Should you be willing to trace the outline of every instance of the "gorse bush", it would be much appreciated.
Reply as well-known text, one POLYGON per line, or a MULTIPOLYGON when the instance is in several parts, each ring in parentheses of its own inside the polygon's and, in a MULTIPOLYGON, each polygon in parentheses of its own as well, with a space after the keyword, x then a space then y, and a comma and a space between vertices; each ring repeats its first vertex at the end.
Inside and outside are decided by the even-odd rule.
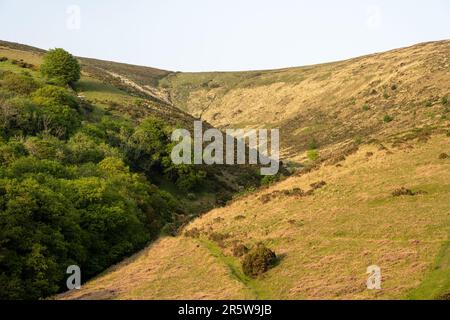
POLYGON ((448 98, 449 97, 445 96, 441 98, 441 101, 442 105, 447 105, 448 103, 448 98))
POLYGON ((51 134, 60 138, 66 138, 80 127, 81 123, 80 113, 77 110, 78 104, 74 97, 65 89, 51 86, 37 89, 30 97, 15 97, 11 98, 5 93, 0 93, 0 128, 5 136, 24 135, 35 135, 39 133, 44 132, 51 134))
POLYGON ((270 269, 274 265, 276 261, 276 254, 271 250, 266 247, 262 244, 258 244, 258 245, 245 255, 242 261, 242 267, 244 274, 250 277, 256 277, 264 273, 270 269))
POLYGON ((383 118, 383 121, 386 123, 388 123, 394 120, 394 119, 393 117, 389 115, 385 115, 383 118))
POLYGON ((308 143, 308 149, 313 150, 317 149, 318 147, 318 143, 316 139, 314 138, 312 138, 308 143))
POLYGON ((56 86, 52 85, 48 85, 39 89, 32 94, 32 101, 38 105, 46 107, 56 106, 60 106, 62 105, 67 106, 73 109, 78 109, 78 102, 76 98, 66 89, 56 86))
POLYGON ((29 95, 38 88, 38 84, 36 82, 29 74, 25 73, 20 74, 9 72, 3 76, 2 87, 8 90, 16 93, 22 95, 29 95))
POLYGON ((269 176, 271 175, 267 175, 267 176, 262 177, 261 181, 261 185, 266 186, 266 185, 270 185, 278 181, 279 180, 279 176, 275 175, 269 176))

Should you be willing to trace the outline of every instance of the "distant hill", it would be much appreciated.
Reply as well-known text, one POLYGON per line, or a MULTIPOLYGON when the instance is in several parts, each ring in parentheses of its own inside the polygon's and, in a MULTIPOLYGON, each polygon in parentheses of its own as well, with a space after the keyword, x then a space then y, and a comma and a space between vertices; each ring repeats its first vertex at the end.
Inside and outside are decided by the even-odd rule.
POLYGON ((382 139, 404 133, 410 129, 446 127, 447 109, 441 105, 441 99, 450 94, 450 40, 420 44, 409 47, 338 62, 287 69, 241 72, 171 73, 159 81, 160 86, 170 92, 171 101, 183 110, 220 128, 237 127, 254 127, 263 126, 280 128, 281 140, 285 158, 304 161, 304 152, 314 137, 326 158, 340 151, 335 148, 342 149, 357 141, 369 141, 373 139, 382 139), (388 123, 383 122, 386 115, 394 119, 388 123))

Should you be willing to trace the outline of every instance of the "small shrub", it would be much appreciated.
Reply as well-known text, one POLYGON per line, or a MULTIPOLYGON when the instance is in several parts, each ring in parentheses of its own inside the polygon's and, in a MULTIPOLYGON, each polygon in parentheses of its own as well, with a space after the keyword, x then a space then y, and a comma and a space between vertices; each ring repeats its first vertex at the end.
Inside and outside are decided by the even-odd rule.
POLYGON ((439 156, 439 159, 443 160, 444 159, 448 159, 450 156, 449 155, 445 153, 441 153, 439 156))
POLYGON ((405 196, 413 196, 422 194, 426 194, 426 192, 420 190, 416 192, 413 191, 404 187, 400 187, 402 188, 397 189, 392 192, 392 194, 394 197, 405 196))
POLYGON ((395 91, 397 89, 397 85, 395 84, 394 83, 391 87, 391 90, 395 91))
POLYGON ((316 161, 319 157, 319 152, 316 150, 308 150, 307 153, 307 158, 312 161, 316 161))
POLYGON ((313 150, 317 149, 318 147, 318 143, 316 139, 314 138, 313 138, 309 141, 308 145, 308 149, 313 150))
POLYGON ((199 238, 201 234, 201 233, 199 229, 194 227, 195 228, 189 229, 191 230, 187 230, 184 232, 184 236, 192 238, 199 238))
POLYGON ((442 105, 447 105, 448 103, 448 98, 449 97, 445 96, 441 98, 441 101, 442 105))
POLYGON ((244 274, 250 277, 256 277, 266 272, 275 264, 276 260, 276 254, 271 250, 266 247, 262 244, 258 244, 258 245, 245 255, 242 261, 242 267, 244 274))
POLYGON ((370 109, 369 105, 366 104, 362 106, 362 110, 365 111, 371 110, 370 109))
POLYGON ((270 200, 271 202, 271 195, 269 194, 265 194, 263 195, 259 198, 262 203, 265 204, 269 202, 270 200))
POLYGON ((9 60, 8 59, 7 57, 0 57, 0 62, 4 62, 9 60))
POLYGON ((386 91, 383 95, 383 96, 385 99, 389 99, 390 96, 389 95, 386 91))
POLYGON ((319 189, 325 186, 326 184, 326 182, 324 181, 319 181, 321 182, 317 182, 310 184, 310 187, 314 190, 315 190, 319 189))
POLYGON ((18 60, 15 59, 11 60, 11 62, 13 65, 16 65, 22 68, 26 68, 30 69, 34 67, 34 65, 24 62, 22 59, 18 60))
POLYGON ((261 180, 261 185, 265 186, 266 185, 270 185, 278 181, 278 176, 276 175, 265 175, 261 180))
POLYGON ((7 90, 23 95, 29 95, 38 88, 38 85, 30 75, 26 73, 21 74, 15 73, 6 73, 3 78, 3 87, 7 90))
POLYGON ((213 232, 208 236, 209 240, 216 242, 220 244, 230 236, 228 234, 224 234, 217 232, 213 232))
POLYGON ((432 102, 430 101, 428 101, 425 103, 425 107, 429 107, 427 108, 432 107, 432 102))
POLYGON ((383 119, 383 120, 385 123, 389 123, 389 122, 393 121, 393 117, 389 115, 385 115, 383 119))
POLYGON ((362 144, 363 140, 361 137, 357 137, 354 139, 354 143, 357 145, 358 145, 362 144))

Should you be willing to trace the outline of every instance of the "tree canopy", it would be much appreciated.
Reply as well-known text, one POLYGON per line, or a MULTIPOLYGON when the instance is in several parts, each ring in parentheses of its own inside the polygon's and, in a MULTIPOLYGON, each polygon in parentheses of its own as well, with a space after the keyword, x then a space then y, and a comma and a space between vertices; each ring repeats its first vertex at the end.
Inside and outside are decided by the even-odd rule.
POLYGON ((79 64, 76 58, 66 51, 60 48, 56 48, 48 51, 44 57, 44 60, 40 68, 40 70, 43 76, 59 84, 68 85, 73 84, 79 80, 81 75, 81 69, 79 64))

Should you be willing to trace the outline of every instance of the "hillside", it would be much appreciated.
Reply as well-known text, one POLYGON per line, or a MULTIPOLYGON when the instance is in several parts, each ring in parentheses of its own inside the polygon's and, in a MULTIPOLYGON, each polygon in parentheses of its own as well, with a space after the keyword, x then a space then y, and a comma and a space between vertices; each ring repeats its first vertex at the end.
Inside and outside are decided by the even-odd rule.
POLYGON ((172 102, 194 116, 199 117, 220 128, 237 127, 279 127, 284 158, 300 161, 304 160, 304 153, 313 137, 322 150, 325 158, 352 144, 355 140, 367 142, 373 139, 383 139, 414 127, 440 127, 449 110, 442 108, 441 98, 449 94, 450 82, 450 40, 420 44, 410 47, 338 62, 295 68, 277 70, 224 73, 172 73, 160 80, 160 87, 169 91, 172 102), (387 114, 394 120, 387 124, 383 120, 387 114))
POLYGON ((450 254, 448 237, 450 230, 450 159, 438 159, 442 152, 450 153, 448 136, 438 135, 425 142, 415 142, 401 146, 385 145, 383 149, 376 145, 368 145, 335 166, 324 166, 310 173, 290 178, 274 186, 240 199, 225 208, 216 209, 187 225, 184 236, 162 238, 142 252, 114 267, 105 274, 86 284, 81 290, 68 293, 58 297, 64 299, 366 299, 437 298, 450 291, 450 254), (238 258, 231 254, 232 247, 240 243, 250 247, 259 241, 263 242, 279 255, 280 262, 262 277, 251 279, 242 274, 238 258), (381 291, 368 291, 365 286, 367 267, 373 264, 381 266, 383 282, 381 291), (326 186, 305 197, 293 191, 296 187, 308 191, 310 184, 324 180, 326 186), (392 192, 401 187, 408 187, 420 195, 393 197, 392 192), (189 231, 196 229, 200 234, 198 238, 192 238, 189 231))
POLYGON ((221 128, 238 127, 280 127, 284 160, 308 167, 283 181, 242 196, 223 208, 214 209, 186 226, 182 235, 160 238, 157 242, 88 283, 80 290, 67 293, 57 297, 63 299, 391 299, 434 299, 448 297, 450 290, 450 253, 449 244, 450 224, 449 145, 450 41, 440 41, 329 64, 279 70, 224 73, 170 73, 159 80, 159 89, 168 93, 168 101, 196 117, 200 117, 221 128), (241 245, 251 248, 261 241, 279 256, 276 265, 259 278, 250 278, 243 273, 240 258, 233 251, 241 245), (380 266, 382 273, 382 291, 366 290, 367 267, 374 264, 380 266))
MULTIPOLYGON (((77 95, 86 101, 100 108, 101 112, 128 118, 136 124, 148 117, 154 117, 174 126, 180 126, 189 130, 193 131, 193 123, 196 118, 167 101, 166 93, 155 87, 158 81, 171 72, 152 68, 87 58, 79 58, 82 68, 82 76, 76 87, 77 95)), ((219 191, 214 195, 206 195, 195 212, 201 212, 207 210, 201 206, 212 207, 217 197, 221 203, 230 198, 233 193, 245 187, 257 183, 259 178, 255 176, 256 168, 245 166, 205 166, 201 168, 216 176, 220 183, 225 185, 219 185, 219 191)), ((32 72, 34 76, 38 75, 37 69, 42 62, 42 58, 46 51, 41 49, 21 44, 8 42, 0 40, 0 57, 5 57, 10 59, 1 65, 1 71, 10 71, 19 72, 23 71, 32 72), (25 69, 11 63, 13 60, 26 62, 32 65, 31 69, 25 69)), ((205 129, 214 127, 204 120, 205 129)))
POLYGON ((132 70, 137 78, 139 71, 158 77, 165 73, 159 70, 85 59, 77 59, 63 49, 44 51, 23 45, 0 42, 0 299, 43 299, 65 289, 65 269, 74 263, 81 267, 86 280, 148 245, 160 235, 177 234, 182 226, 195 217, 215 207, 222 206, 236 194, 246 188, 260 185, 259 167, 246 165, 226 166, 196 166, 188 164, 175 164, 170 159, 172 148, 171 133, 178 126, 192 131, 194 118, 158 96, 157 91, 116 74, 120 70, 132 70))
MULTIPOLYGON (((0 224, 6 206, 11 214, 26 203, 34 213, 36 204, 26 202, 29 197, 39 196, 40 201, 59 200, 52 210, 69 207, 78 200, 72 186, 86 197, 79 201, 97 222, 98 199, 107 202, 119 198, 125 205, 112 205, 109 209, 153 218, 163 202, 166 227, 152 225, 153 242, 137 253, 144 245, 142 239, 131 250, 128 244, 104 253, 120 251, 120 258, 129 257, 98 275, 106 267, 121 260, 117 256, 89 275, 97 275, 80 289, 58 295, 57 299, 431 299, 447 298, 450 293, 450 183, 450 102, 450 40, 428 43, 333 63, 277 70, 237 72, 183 73, 79 57, 83 74, 70 93, 75 95, 80 121, 78 131, 56 140, 43 133, 27 135, 25 129, 17 131, 15 118, 7 116, 8 107, 34 96, 5 88, 5 75, 26 73, 41 86, 45 84, 38 71, 45 51, 24 45, 0 41, 0 56, 8 59, 0 63, 0 85, 3 130, 0 175, 0 224), (163 172, 174 170, 147 162, 155 150, 145 150, 146 138, 156 126, 158 134, 178 125, 190 128, 198 117, 217 128, 279 128, 283 161, 294 175, 279 175, 267 186, 261 186, 254 166, 203 166, 189 169, 188 180, 197 180, 199 171, 207 172, 198 189, 187 192, 163 172), (244 274, 236 248, 252 248, 261 242, 277 254, 277 262, 264 274, 253 279, 244 274), (367 266, 379 265, 382 273, 382 291, 366 290, 367 266), (172 196, 148 204, 141 192, 148 189, 157 194, 167 192, 172 196), (101 155, 94 155, 94 161, 79 160, 90 148, 101 155), (98 194, 83 185, 99 178, 98 194), (138 151, 147 157, 134 157, 136 144, 133 139, 142 140, 138 151), (49 191, 57 185, 63 196, 55 196, 49 191), (21 197, 32 179, 33 192, 21 197), (127 167, 117 162, 103 161, 112 157, 120 158, 127 167)), ((26 241, 27 267, 46 257, 46 247, 32 247, 26 241)), ((11 265, 2 255, 4 251, 0 246, 0 268, 11 265)), ((142 233, 125 232, 120 234, 122 240, 142 233)), ((42 233, 29 231, 31 235, 49 241, 42 233)), ((3 240, 3 233, 0 227, 0 245, 9 244, 3 240)), ((64 238, 59 233, 50 240, 64 238)), ((0 274, 0 282, 10 279, 0 274)), ((101 220, 104 228, 111 222, 101 220)), ((46 216, 40 210, 35 216, 46 216)))

